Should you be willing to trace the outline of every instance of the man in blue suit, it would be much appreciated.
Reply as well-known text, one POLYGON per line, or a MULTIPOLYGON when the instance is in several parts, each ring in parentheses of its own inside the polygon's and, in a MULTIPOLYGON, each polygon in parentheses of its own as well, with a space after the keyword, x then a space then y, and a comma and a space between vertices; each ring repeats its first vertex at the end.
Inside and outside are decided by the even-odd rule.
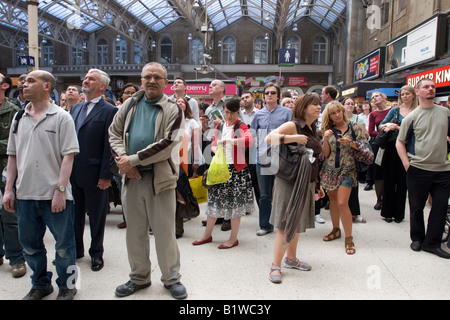
POLYGON ((85 223, 85 212, 89 215, 91 238, 89 253, 92 263, 91 268, 94 272, 101 270, 104 264, 103 257, 103 241, 107 207, 109 200, 107 188, 111 185, 112 175, 110 171, 110 165, 111 153, 108 138, 108 129, 118 108, 103 100, 102 95, 110 81, 109 76, 103 71, 96 69, 90 69, 86 75, 82 84, 82 90, 86 97, 86 102, 76 104, 71 108, 70 113, 74 120, 81 152, 75 156, 71 178, 75 203, 75 235, 77 246, 77 259, 84 256, 83 236, 85 223))

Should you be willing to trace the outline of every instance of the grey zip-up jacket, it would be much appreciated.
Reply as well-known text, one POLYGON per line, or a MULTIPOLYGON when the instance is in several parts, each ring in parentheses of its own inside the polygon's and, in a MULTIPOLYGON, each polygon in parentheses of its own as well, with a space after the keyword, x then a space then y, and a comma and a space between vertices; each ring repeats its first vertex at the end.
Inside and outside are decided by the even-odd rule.
POLYGON ((131 98, 127 99, 116 114, 109 129, 109 140, 113 157, 128 155, 133 166, 141 165, 142 167, 153 163, 153 184, 155 195, 165 190, 176 188, 180 165, 180 157, 179 153, 184 133, 184 115, 181 109, 164 94, 156 104, 161 108, 155 123, 155 142, 135 154, 129 155, 127 143, 129 128, 135 113, 139 100, 143 98, 145 91, 141 90, 134 94, 131 98))

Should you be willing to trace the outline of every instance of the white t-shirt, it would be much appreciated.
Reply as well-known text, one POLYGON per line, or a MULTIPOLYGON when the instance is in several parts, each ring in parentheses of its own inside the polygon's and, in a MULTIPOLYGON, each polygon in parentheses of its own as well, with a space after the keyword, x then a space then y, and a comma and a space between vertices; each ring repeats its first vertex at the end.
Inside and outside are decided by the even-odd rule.
MULTIPOLYGON (((199 130, 199 126, 198 122, 193 118, 191 119, 187 119, 186 117, 185 122, 185 130, 188 140, 188 152, 190 152, 192 148, 192 131, 195 130, 199 130)), ((202 146, 198 145, 198 153, 199 165, 201 165, 204 163, 202 153, 201 147, 202 146)), ((191 152, 191 159, 189 159, 190 163, 194 163, 193 160, 194 160, 193 156, 194 156, 191 152)), ((201 134, 200 130, 197 134, 201 135, 201 134)), ((201 137, 200 135, 200 139, 201 139, 201 137)))
MULTIPOLYGON (((222 140, 227 140, 234 139, 234 134, 233 132, 234 128, 234 124, 230 125, 229 127, 225 121, 223 124, 222 140)), ((228 143, 225 146, 224 150, 227 164, 233 164, 233 145, 228 143)))

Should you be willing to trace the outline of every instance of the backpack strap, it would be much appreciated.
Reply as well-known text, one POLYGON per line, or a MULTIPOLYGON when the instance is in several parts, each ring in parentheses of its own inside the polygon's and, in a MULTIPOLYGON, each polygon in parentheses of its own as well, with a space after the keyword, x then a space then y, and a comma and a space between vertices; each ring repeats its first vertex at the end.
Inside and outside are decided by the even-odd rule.
POLYGON ((18 125, 25 111, 24 109, 20 109, 16 114, 15 119, 14 117, 14 122, 13 133, 16 134, 18 129, 18 125))

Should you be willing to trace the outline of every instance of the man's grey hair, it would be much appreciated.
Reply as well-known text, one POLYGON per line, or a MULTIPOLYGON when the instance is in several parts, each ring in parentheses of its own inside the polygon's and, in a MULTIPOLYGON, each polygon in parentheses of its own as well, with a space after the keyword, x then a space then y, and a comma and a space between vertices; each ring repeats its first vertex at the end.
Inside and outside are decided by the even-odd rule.
POLYGON ((99 69, 97 69, 93 68, 88 71, 88 73, 98 73, 100 76, 100 82, 105 84, 106 87, 108 87, 110 83, 110 79, 109 75, 105 72, 99 69))

